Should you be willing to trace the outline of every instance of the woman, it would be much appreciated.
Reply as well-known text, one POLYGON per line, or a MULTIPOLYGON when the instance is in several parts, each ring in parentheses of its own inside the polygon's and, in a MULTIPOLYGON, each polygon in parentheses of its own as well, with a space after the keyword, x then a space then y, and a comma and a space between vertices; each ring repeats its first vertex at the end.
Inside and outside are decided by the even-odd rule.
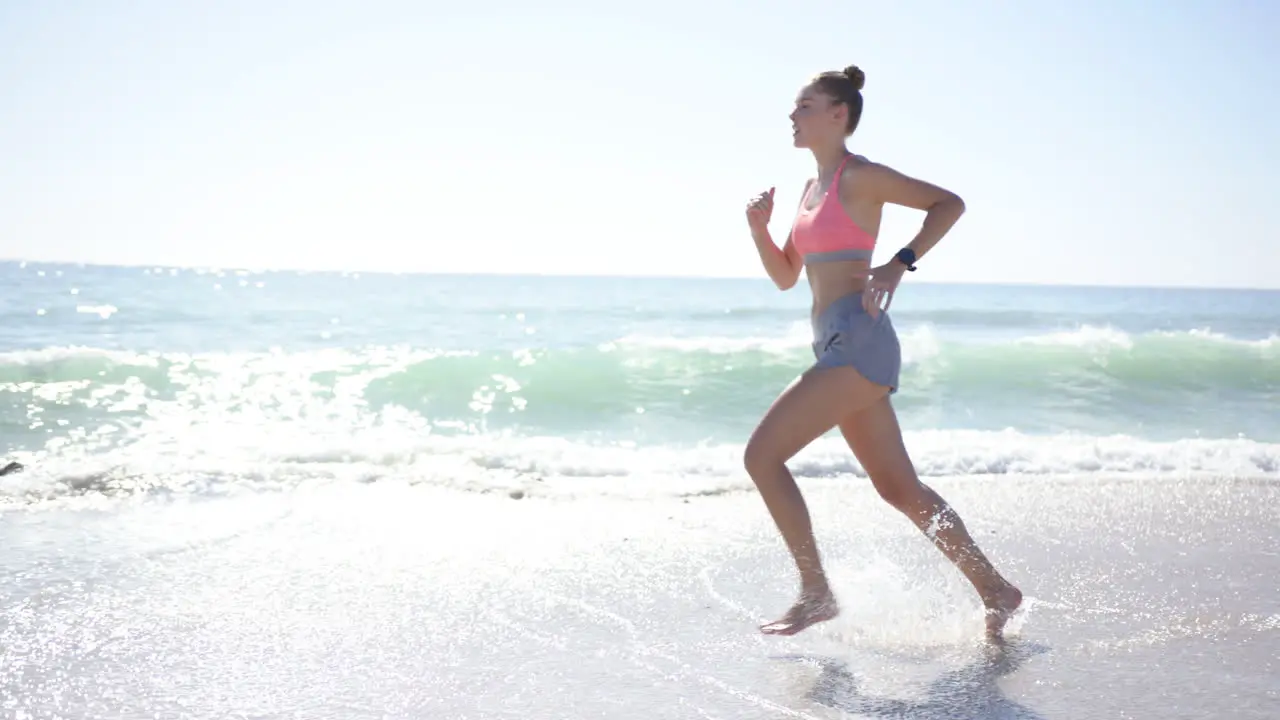
POLYGON ((812 323, 815 364, 780 394, 754 431, 745 449, 744 463, 778 527, 800 573, 800 597, 783 617, 760 628, 767 634, 790 635, 838 615, 838 608, 818 554, 806 504, 785 463, 807 445, 836 425, 882 497, 914 522, 974 585, 986 609, 988 635, 997 637, 1022 600, 1022 593, 997 572, 969 536, 962 521, 936 492, 919 480, 909 459, 889 396, 897 390, 901 348, 886 310, 905 271, 911 270, 958 220, 965 208, 958 195, 848 152, 845 142, 858 126, 862 110, 864 73, 854 65, 841 72, 822 72, 800 91, 792 117, 794 146, 811 150, 818 164, 817 178, 808 181, 790 233, 781 250, 767 231, 773 207, 773 188, 750 201, 747 220, 765 271, 782 291, 793 287, 803 266, 813 293, 812 323), (870 263, 886 202, 927 211, 920 233, 888 262, 871 270, 870 263))

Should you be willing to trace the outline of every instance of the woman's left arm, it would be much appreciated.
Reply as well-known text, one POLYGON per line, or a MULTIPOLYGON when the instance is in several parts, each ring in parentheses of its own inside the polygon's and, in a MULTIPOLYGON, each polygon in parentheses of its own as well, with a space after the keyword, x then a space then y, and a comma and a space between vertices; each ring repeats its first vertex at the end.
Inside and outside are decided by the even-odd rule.
POLYGON ((912 251, 917 259, 922 257, 937 244, 959 219, 966 209, 963 199, 953 192, 927 182, 907 176, 887 166, 872 163, 867 166, 862 174, 865 180, 864 190, 882 203, 890 203, 925 211, 927 215, 919 232, 906 247, 912 251))
POLYGON ((909 268, 914 270, 914 262, 931 250, 954 225, 965 211, 965 204, 957 194, 927 182, 912 178, 883 165, 869 163, 859 173, 864 182, 863 191, 878 201, 924 210, 927 214, 920 230, 906 247, 913 255, 905 261, 896 254, 887 262, 871 271, 863 298, 864 308, 873 316, 888 310, 894 293, 903 275, 909 268))

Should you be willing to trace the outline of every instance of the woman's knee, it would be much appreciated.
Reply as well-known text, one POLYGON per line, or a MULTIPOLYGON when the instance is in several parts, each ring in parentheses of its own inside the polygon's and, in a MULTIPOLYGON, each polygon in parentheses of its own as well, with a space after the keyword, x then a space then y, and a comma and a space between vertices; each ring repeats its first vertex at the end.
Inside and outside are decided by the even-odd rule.
POLYGON ((777 443, 762 428, 758 428, 749 439, 743 452, 743 465, 748 474, 755 478, 769 473, 785 463, 787 459, 777 443))
POLYGON ((912 473, 896 473, 891 476, 880 475, 872 478, 873 484, 880 497, 891 506, 905 513, 909 513, 917 510, 926 503, 925 488, 912 473))
POLYGON ((858 407, 866 402, 861 393, 870 384, 859 376, 852 368, 832 368, 819 371, 806 371, 779 395, 752 434, 744 450, 743 462, 748 472, 754 475, 771 472, 782 466, 811 442, 836 425, 840 418, 850 412, 850 407, 858 407))

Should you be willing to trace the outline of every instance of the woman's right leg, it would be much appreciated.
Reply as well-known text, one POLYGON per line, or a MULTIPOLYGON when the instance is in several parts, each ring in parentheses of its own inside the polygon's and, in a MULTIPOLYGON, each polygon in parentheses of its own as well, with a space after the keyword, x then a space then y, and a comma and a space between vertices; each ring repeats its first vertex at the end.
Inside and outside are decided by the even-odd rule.
POLYGON ((811 368, 783 391, 768 410, 748 441, 744 455, 744 464, 774 520, 796 564, 801 580, 800 598, 784 617, 761 628, 765 633, 791 635, 815 623, 833 618, 838 611, 821 564, 806 503, 785 463, 807 445, 857 411, 873 404, 888 392, 887 388, 870 382, 851 367, 811 368))

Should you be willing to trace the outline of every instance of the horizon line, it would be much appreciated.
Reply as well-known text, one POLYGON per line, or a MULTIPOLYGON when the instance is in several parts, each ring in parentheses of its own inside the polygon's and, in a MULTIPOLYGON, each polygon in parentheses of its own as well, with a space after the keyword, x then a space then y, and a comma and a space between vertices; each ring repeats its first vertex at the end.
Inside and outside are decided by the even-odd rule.
MULTIPOLYGON (((691 281, 730 280, 769 282, 768 276, 737 275, 634 273, 550 273, 468 270, 425 270, 349 269, 290 267, 274 267, 230 264, 222 265, 194 264, 48 260, 0 256, 0 265, 39 265, 61 267, 176 270, 202 273, 247 273, 254 274, 277 273, 304 275, 326 275, 349 276, 354 275, 444 277, 495 277, 569 279, 595 278, 617 280, 687 280, 691 281)), ((1091 283, 1083 282, 1051 283, 983 280, 936 280, 912 278, 912 284, 947 286, 1140 290, 1199 290, 1261 292, 1280 292, 1280 287, 1263 287, 1216 285, 1118 284, 1099 282, 1091 283)), ((807 282, 802 273, 800 282, 807 282)))

